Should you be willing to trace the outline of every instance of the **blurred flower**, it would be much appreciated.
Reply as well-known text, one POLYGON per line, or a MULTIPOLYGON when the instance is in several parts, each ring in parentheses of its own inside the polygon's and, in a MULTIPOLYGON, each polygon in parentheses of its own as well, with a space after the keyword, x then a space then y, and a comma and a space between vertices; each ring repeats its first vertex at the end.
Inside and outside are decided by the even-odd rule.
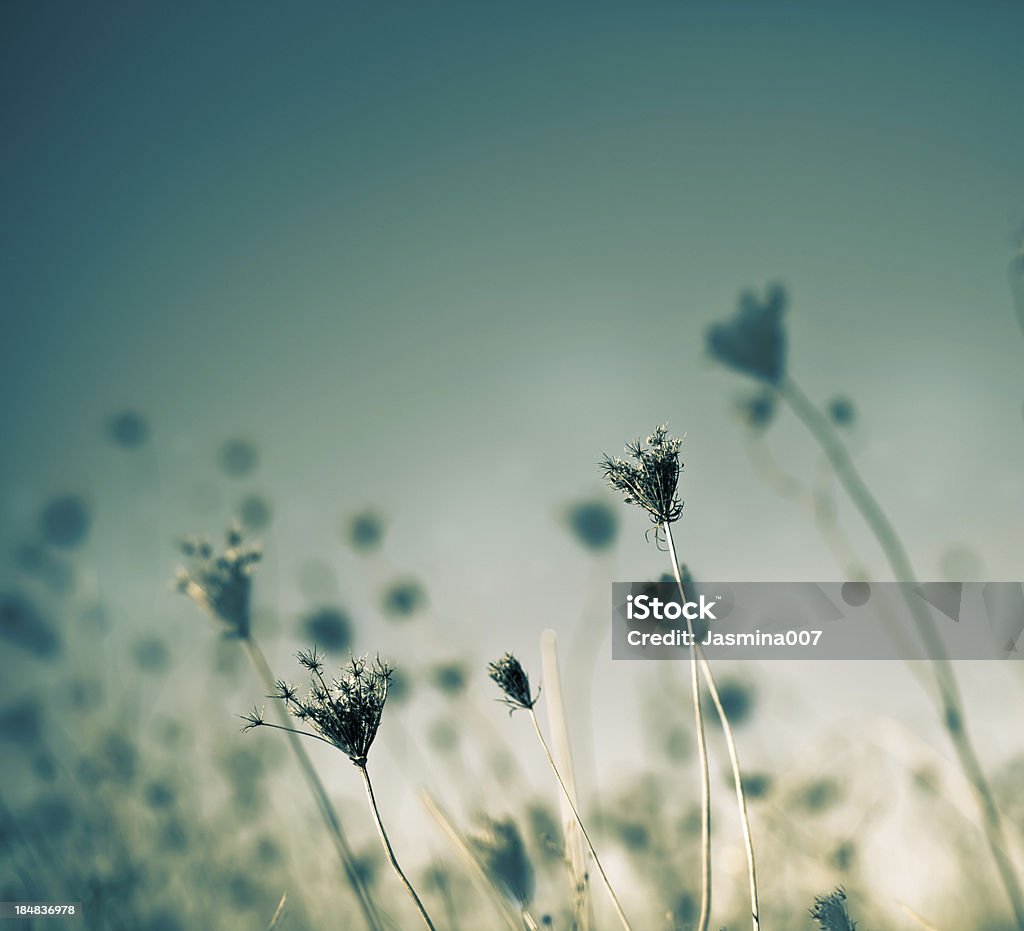
POLYGON ((349 649, 353 641, 352 624, 347 615, 339 609, 330 607, 322 607, 305 616, 299 623, 304 637, 330 651, 343 651, 349 649))
POLYGON ((535 885, 535 876, 521 836, 515 822, 510 819, 496 820, 487 819, 485 833, 471 838, 471 843, 478 855, 491 882, 521 908, 527 908, 532 901, 535 885))
POLYGON ((855 931, 857 925, 850 918, 846 905, 846 892, 840 887, 825 897, 817 897, 813 906, 810 910, 811 918, 818 923, 821 931, 855 931))
POLYGON ((35 608, 24 596, 16 592, 0 593, 0 637, 13 645, 26 650, 41 658, 52 659, 61 653, 61 640, 56 630, 35 608))
POLYGON ((116 445, 124 449, 135 449, 144 445, 148 440, 150 432, 148 423, 142 414, 135 411, 125 410, 110 417, 106 425, 106 432, 109 439, 116 445))
POLYGON ((221 448, 219 456, 220 465, 224 473, 232 478, 241 478, 249 475, 257 468, 259 456, 256 446, 248 440, 236 438, 227 441, 221 448))
POLYGON ((53 546, 63 548, 72 548, 81 544, 87 537, 91 523, 91 515, 84 499, 77 495, 67 494, 53 499, 41 511, 38 518, 38 529, 45 542, 53 546))
POLYGON ((605 457, 601 465, 606 480, 611 488, 622 493, 627 504, 636 504, 646 510, 655 524, 673 523, 682 515, 683 505, 678 497, 677 488, 682 465, 678 459, 682 440, 668 435, 667 425, 661 425, 647 439, 645 445, 638 439, 625 448, 635 463, 616 457, 605 457))
POLYGON ((178 589, 226 626, 226 635, 242 638, 248 637, 251 623, 250 609, 252 568, 262 555, 258 546, 245 543, 239 529, 229 529, 226 535, 226 546, 222 553, 217 554, 208 542, 197 540, 187 540, 181 544, 181 551, 189 560, 188 566, 179 568, 176 581, 178 589))
POLYGON ((505 696, 503 700, 509 707, 511 712, 518 709, 531 710, 536 703, 538 697, 532 696, 528 675, 518 660, 511 653, 507 653, 498 660, 489 664, 488 671, 490 678, 496 682, 502 690, 505 696))
POLYGON ((785 373, 786 337, 781 321, 788 301, 786 290, 779 285, 769 285, 762 301, 751 291, 742 292, 736 315, 729 321, 712 325, 708 328, 706 340, 709 353, 720 362, 740 372, 773 385, 780 382, 785 373))
MULTIPOLYGON (((735 679, 727 679, 718 686, 719 698, 728 719, 733 726, 738 726, 750 718, 755 706, 754 690, 748 684, 735 679)), ((720 719, 715 715, 712 719, 715 723, 720 725, 720 719)))
MULTIPOLYGON (((371 663, 365 658, 352 657, 342 669, 341 675, 329 681, 323 675, 323 656, 315 649, 298 653, 299 662, 311 673, 310 689, 304 698, 300 698, 296 687, 278 680, 275 698, 284 701, 289 712, 302 722, 307 723, 315 733, 306 733, 342 750, 358 767, 365 768, 369 751, 378 731, 393 669, 378 658, 371 663)), ((267 723, 260 712, 254 711, 246 716, 246 730, 261 726, 277 727, 267 723)))
POLYGON ((423 608, 427 600, 425 591, 418 581, 412 580, 403 580, 392 584, 386 590, 383 597, 383 608, 386 613, 397 618, 407 618, 423 608))
POLYGON ((450 697, 456 697, 464 691, 468 683, 469 673, 465 665, 456 661, 451 661, 436 665, 431 672, 431 680, 438 689, 450 697))
POLYGON ((249 494, 242 499, 238 509, 238 515, 241 522, 248 531, 261 531, 266 529, 271 523, 273 512, 270 502, 263 496, 256 494, 249 494))
POLYGON ((835 397, 827 405, 827 414, 834 424, 841 427, 849 427, 854 423, 856 416, 856 411, 853 403, 850 399, 843 397, 835 397))
POLYGON ((382 518, 373 511, 365 511, 356 515, 351 519, 348 529, 348 540, 355 549, 366 552, 377 548, 383 540, 384 530, 384 524, 382 518))
POLYGON ((761 431, 766 429, 773 421, 776 409, 776 395, 770 390, 764 390, 740 400, 737 404, 738 411, 745 424, 754 431, 761 431))
POLYGON ((607 550, 614 543, 618 529, 618 521, 615 511, 602 501, 584 501, 572 504, 567 508, 566 517, 570 529, 580 543, 586 548, 593 551, 607 550))

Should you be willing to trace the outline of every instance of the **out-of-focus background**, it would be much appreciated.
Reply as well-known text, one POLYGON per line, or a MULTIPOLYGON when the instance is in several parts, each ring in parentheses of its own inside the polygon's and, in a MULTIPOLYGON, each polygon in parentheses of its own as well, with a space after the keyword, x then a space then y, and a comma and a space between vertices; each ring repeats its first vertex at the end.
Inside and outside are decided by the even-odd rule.
MULTIPOLYGON (((93 928, 263 928, 285 890, 296 929, 354 907, 286 746, 268 731, 239 735, 237 716, 265 694, 238 645, 171 586, 182 536, 219 540, 234 517, 265 547, 254 577, 254 628, 277 676, 301 680, 293 653, 317 639, 340 662, 352 650, 387 655, 407 688, 390 703, 371 763, 398 849, 439 913, 485 914, 467 872, 416 797, 426 785, 472 834, 478 813, 516 818, 538 880, 532 911, 568 928, 554 782, 525 719, 504 715, 485 663, 511 649, 540 680, 540 632, 557 631, 582 803, 639 928, 688 928, 697 892, 696 773, 684 666, 610 661, 610 581, 656 579, 669 568, 642 515, 603 490, 597 461, 663 421, 685 438, 679 549, 698 580, 805 580, 891 576, 875 540, 822 465, 820 447, 783 407, 762 430, 738 409, 758 385, 709 358, 706 327, 732 317, 741 288, 787 287, 788 371, 816 403, 846 402, 835 423, 925 579, 1019 579, 1022 554, 1024 349, 1015 232, 1024 218, 1023 9, 1011 3, 525 5, 6 4, 1 11, 2 211, 0 740, 0 898, 91 901, 93 928)), ((767 664, 725 668, 743 761, 764 794, 751 805, 770 927, 805 927, 811 898, 843 882, 868 927, 915 927, 903 903, 947 928, 1013 927, 965 786, 928 693, 903 664, 767 664)), ((969 723, 987 770, 1006 803, 1012 856, 1021 852, 1021 674, 1013 663, 959 669, 969 723)), ((374 883, 403 928, 413 925, 374 839, 356 773, 340 753, 309 748, 374 883)), ((720 733, 713 730, 717 924, 743 927, 746 882, 720 733)))

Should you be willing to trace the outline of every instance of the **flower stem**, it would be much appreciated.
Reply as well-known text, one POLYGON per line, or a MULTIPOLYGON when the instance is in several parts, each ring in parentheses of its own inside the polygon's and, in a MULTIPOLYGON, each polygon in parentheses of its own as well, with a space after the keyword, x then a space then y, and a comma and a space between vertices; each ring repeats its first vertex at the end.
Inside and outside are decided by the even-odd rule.
POLYGON ((529 707, 529 713, 539 739, 565 798, 578 825, 604 884, 610 896, 617 915, 625 931, 633 931, 602 865, 593 844, 590 839, 572 796, 565 784, 542 731, 534 707, 529 707))
MULTIPOLYGON (((712 883, 710 828, 711 820, 710 795, 710 782, 705 727, 700 695, 697 654, 698 649, 691 620, 687 616, 686 623, 691 644, 691 673, 690 680, 694 711, 695 729, 697 738, 698 761, 701 771, 701 802, 702 882, 701 905, 697 931, 707 931, 710 919, 712 883)), ((666 521, 662 523, 675 576, 681 592, 682 585, 670 522, 666 521)))
MULTIPOLYGON (((370 892, 363 882, 355 865, 355 857, 342 827, 340 819, 297 733, 288 726, 287 713, 282 712, 284 723, 279 729, 286 731, 289 745, 315 801, 334 843, 349 883, 355 893, 367 924, 372 931, 382 931, 382 926, 370 892)), ((269 694, 275 692, 275 679, 266 658, 254 638, 249 636, 242 639, 242 645, 249 659, 269 694)))
POLYGON ((432 931, 436 930, 423 904, 411 883, 401 868, 395 855, 382 821, 376 801, 372 786, 365 763, 361 764, 356 764, 363 778, 368 800, 377 825, 379 835, 391 865, 401 880, 410 896, 413 900, 426 926, 432 931))
MULTIPOLYGON (((964 775, 971 786, 981 813, 986 839, 1015 916, 1018 929, 1024 931, 1024 895, 1007 851, 1002 819, 993 793, 978 758, 968 731, 954 668, 931 614, 921 601, 913 597, 906 585, 900 587, 918 633, 930 657, 938 695, 942 720, 952 742, 964 775)), ((876 538, 897 581, 916 584, 917 579, 905 547, 890 521, 858 472, 846 448, 826 418, 794 381, 786 377, 777 387, 778 392, 811 433, 832 465, 842 485, 876 538)))
MULTIPOLYGON (((733 778, 747 862, 753 931, 760 931, 760 916, 755 861, 750 825, 742 779, 742 772, 731 725, 720 698, 710 665, 699 644, 694 642, 694 652, 720 721, 727 746, 733 778)), ((670 526, 666 524, 666 533, 675 579, 684 602, 688 596, 684 589, 670 526)))

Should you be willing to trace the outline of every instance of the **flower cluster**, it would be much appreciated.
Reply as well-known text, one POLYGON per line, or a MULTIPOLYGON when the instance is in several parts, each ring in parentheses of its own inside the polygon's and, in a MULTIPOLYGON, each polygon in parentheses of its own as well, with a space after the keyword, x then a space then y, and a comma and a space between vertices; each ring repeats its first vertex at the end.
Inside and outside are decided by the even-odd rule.
POLYGON ((786 335, 781 321, 789 299, 785 289, 779 285, 771 285, 767 290, 763 300, 748 290, 741 295, 736 317, 726 322, 711 325, 708 330, 706 340, 709 353, 720 362, 747 375, 773 385, 779 384, 785 374, 786 335))
POLYGON ((240 530, 232 528, 227 531, 224 550, 218 554, 210 543, 195 538, 182 541, 181 551, 188 561, 187 565, 179 568, 176 577, 176 588, 225 625, 227 635, 245 639, 249 636, 250 628, 251 575, 254 565, 262 558, 259 546, 245 541, 240 530))
POLYGON ((650 516, 653 523, 662 524, 675 522, 682 514, 683 504, 678 497, 677 488, 682 466, 678 458, 682 440, 669 435, 666 426, 662 425, 643 443, 638 439, 625 448, 634 462, 617 457, 605 457, 601 464, 605 479, 611 488, 624 494, 626 504, 639 504, 650 516))
MULTIPOLYGON (((314 647, 312 651, 301 651, 297 659, 311 674, 310 689, 305 697, 299 697, 297 688, 279 679, 274 697, 284 702, 289 712, 300 721, 309 725, 313 732, 308 734, 334 746, 346 754, 356 766, 365 767, 370 749, 379 728, 393 670, 378 658, 371 662, 364 657, 352 657, 342 669, 340 675, 328 681, 324 674, 323 654, 314 647)), ((261 713, 255 710, 245 717, 247 729, 266 724, 261 713)))
POLYGON ((498 660, 489 664, 488 671, 490 678, 498 684, 506 697, 502 700, 510 707, 510 712, 518 709, 529 710, 533 708, 539 696, 532 695, 528 675, 517 658, 510 653, 506 653, 498 660))

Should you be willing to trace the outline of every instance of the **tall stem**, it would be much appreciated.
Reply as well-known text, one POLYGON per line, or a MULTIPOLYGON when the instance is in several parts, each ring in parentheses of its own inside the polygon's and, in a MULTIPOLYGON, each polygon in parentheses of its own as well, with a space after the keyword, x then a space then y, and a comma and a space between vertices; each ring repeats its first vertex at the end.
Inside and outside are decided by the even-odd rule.
POLYGON ((568 805, 578 825, 603 882, 610 896, 617 915, 625 931, 632 931, 631 926, 628 921, 589 836, 573 799, 563 779, 540 727, 535 711, 531 706, 529 713, 538 737, 568 805))
MULTIPOLYGON (((920 599, 915 598, 907 586, 900 586, 918 634, 931 660, 943 724, 951 739, 964 775, 971 787, 981 812, 986 839, 1012 907, 1018 928, 1024 931, 1024 897, 1012 862, 1007 852, 1002 819, 992 791, 978 758, 968 731, 954 668, 931 614, 920 599)), ((778 385, 778 392, 811 433, 832 465, 845 490, 876 538, 897 581, 916 584, 917 579, 905 547, 895 529, 860 475, 847 450, 830 423, 793 380, 786 378, 778 385)))
MULTIPOLYGON (((694 642, 694 651, 722 727, 730 760, 747 862, 753 931, 760 931, 759 904, 755 862, 751 831, 742 779, 742 772, 731 725, 720 698, 710 665, 700 645, 694 642)), ((683 585, 670 526, 666 523, 665 527, 672 563, 673 571, 680 594, 684 601, 688 598, 683 585)))
MULTIPOLYGON (((370 892, 366 887, 355 865, 355 857, 342 827, 340 819, 298 735, 292 731, 286 729, 286 736, 291 750, 310 790, 313 795, 322 818, 334 843, 349 883, 356 895, 368 927, 374 931, 381 931, 382 926, 370 892)), ((269 695, 275 691, 276 685, 272 671, 262 651, 255 640, 250 636, 242 639, 242 646, 269 695)), ((289 724, 286 712, 279 710, 285 726, 289 724)))
POLYGON ((432 931, 436 930, 423 904, 411 883, 401 868, 395 855, 382 821, 365 763, 356 764, 362 775, 370 807, 375 819, 379 835, 391 865, 401 880, 410 896, 413 900, 426 926, 432 931))
MULTIPOLYGON (((710 917, 712 886, 710 828, 711 819, 710 796, 710 780, 704 719, 702 710, 698 674, 697 645, 691 620, 687 616, 686 621, 688 634, 691 644, 691 672, 690 681, 694 711, 695 729, 697 737, 698 761, 701 771, 701 828, 702 850, 702 887, 700 917, 697 927, 698 931, 707 931, 710 917)), ((670 557, 678 584, 682 592, 682 583, 670 524, 666 520, 662 525, 664 529, 670 557)))

